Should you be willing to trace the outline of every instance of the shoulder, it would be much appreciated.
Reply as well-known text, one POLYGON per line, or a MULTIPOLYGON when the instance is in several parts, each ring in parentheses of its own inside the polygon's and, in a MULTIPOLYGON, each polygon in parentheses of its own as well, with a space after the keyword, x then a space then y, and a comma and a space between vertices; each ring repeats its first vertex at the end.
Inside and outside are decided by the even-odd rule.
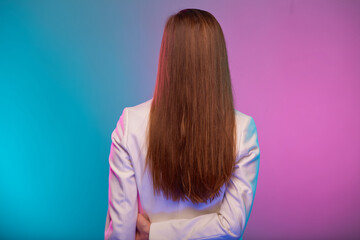
POLYGON ((127 110, 128 117, 135 118, 142 118, 148 115, 151 107, 152 99, 152 98, 144 102, 142 102, 136 105, 126 107, 125 109, 127 110))
POLYGON ((136 105, 128 106, 123 108, 119 118, 119 120, 123 119, 122 121, 126 120, 126 123, 128 123, 128 120, 130 117, 131 121, 141 118, 142 118, 149 114, 150 109, 152 100, 152 98, 144 102, 142 102, 136 105))
POLYGON ((124 110, 126 109, 128 119, 131 119, 131 122, 136 125, 137 125, 141 122, 144 122, 147 118, 150 112, 151 105, 152 101, 152 98, 144 102, 139 103, 139 104, 127 107, 124 110))
POLYGON ((249 130, 255 130, 256 132, 256 127, 255 122, 252 116, 249 115, 239 111, 240 110, 235 109, 235 116, 236 122, 240 131, 241 132, 249 130))
POLYGON ((140 129, 145 126, 146 126, 148 120, 148 116, 150 111, 152 100, 152 98, 144 102, 142 102, 136 105, 124 107, 120 115, 116 128, 121 128, 124 133, 125 136, 131 135, 135 133, 141 133, 140 129))
POLYGON ((147 122, 148 116, 150 110, 152 99, 151 99, 136 105, 124 107, 119 115, 120 115, 117 121, 116 126, 111 135, 112 139, 117 141, 121 141, 125 144, 128 140, 129 136, 134 136, 143 132, 141 128, 145 126, 147 122))
MULTIPOLYGON (((237 110, 235 110, 237 128, 238 130, 237 137, 238 135, 237 144, 237 157, 239 160, 241 156, 245 156, 249 154, 251 151, 255 153, 255 156, 260 155, 260 151, 258 139, 258 134, 256 125, 254 120, 253 117, 247 114, 241 112, 237 110)), ((254 158, 258 160, 258 157, 254 158)))

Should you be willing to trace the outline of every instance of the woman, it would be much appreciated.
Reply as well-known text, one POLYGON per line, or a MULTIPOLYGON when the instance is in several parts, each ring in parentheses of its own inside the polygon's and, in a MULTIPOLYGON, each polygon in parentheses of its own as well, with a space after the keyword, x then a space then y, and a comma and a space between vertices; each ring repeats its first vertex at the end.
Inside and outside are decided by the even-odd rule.
POLYGON ((109 199, 105 230, 105 239, 238 239, 242 237, 252 208, 257 184, 260 156, 256 125, 252 117, 234 109, 232 89, 225 41, 221 27, 212 14, 198 9, 185 9, 169 17, 166 23, 161 44, 156 85, 153 98, 138 105, 124 109, 111 136, 112 141, 109 159, 110 170, 109 177, 109 199))

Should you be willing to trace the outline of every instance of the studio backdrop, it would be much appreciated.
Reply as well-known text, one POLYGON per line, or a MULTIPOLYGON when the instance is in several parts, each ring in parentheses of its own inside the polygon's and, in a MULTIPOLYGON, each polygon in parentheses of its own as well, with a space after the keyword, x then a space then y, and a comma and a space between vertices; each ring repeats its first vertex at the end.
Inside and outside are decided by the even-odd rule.
POLYGON ((11 1, 2 0, 0 7, 0 239, 103 239, 108 203, 109 157, 112 131, 124 107, 134 106, 152 98, 155 85, 161 38, 167 17, 184 8, 199 8, 212 13, 220 23, 225 35, 236 109, 253 117, 257 126, 261 155, 257 188, 253 206, 243 240, 273 239, 360 239, 360 233, 360 94, 360 1, 340 0, 297 1, 293 0, 189 1, 11 1))

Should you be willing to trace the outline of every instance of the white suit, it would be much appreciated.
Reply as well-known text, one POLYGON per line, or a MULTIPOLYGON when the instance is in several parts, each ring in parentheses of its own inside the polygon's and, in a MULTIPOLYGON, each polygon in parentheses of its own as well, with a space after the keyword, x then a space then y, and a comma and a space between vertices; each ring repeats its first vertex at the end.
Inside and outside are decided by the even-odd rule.
POLYGON ((193 204, 189 201, 174 202, 166 199, 163 195, 154 195, 149 168, 144 173, 145 160, 147 149, 145 136, 152 99, 138 105, 124 109, 111 136, 112 141, 109 158, 109 182, 108 209, 105 227, 105 239, 119 239, 130 240, 135 239, 136 224, 137 214, 139 210, 138 201, 138 193, 143 210, 147 213, 151 221, 149 239, 238 239, 242 237, 252 208, 256 190, 260 159, 260 151, 258 141, 256 125, 252 117, 240 112, 235 109, 237 129, 237 148, 236 167, 230 182, 227 186, 223 185, 221 195, 210 203, 193 204))

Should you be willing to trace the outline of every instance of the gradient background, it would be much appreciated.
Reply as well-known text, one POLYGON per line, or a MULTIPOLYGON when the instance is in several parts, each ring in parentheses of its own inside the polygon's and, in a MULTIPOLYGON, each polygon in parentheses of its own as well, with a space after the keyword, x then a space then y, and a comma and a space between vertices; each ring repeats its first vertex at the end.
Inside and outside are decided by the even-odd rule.
POLYGON ((240 1, 153 1, 0 1, 0 197, 0 239, 103 239, 108 200, 108 159, 111 141, 110 136, 124 107, 137 105, 152 97, 156 79, 158 57, 164 25, 167 17, 183 8, 199 8, 209 11, 217 18, 223 29, 227 45, 236 109, 253 117, 257 125, 261 156, 257 191, 251 215, 243 239, 360 239, 360 233, 360 25, 360 1, 292 1, 288 0, 240 1))

